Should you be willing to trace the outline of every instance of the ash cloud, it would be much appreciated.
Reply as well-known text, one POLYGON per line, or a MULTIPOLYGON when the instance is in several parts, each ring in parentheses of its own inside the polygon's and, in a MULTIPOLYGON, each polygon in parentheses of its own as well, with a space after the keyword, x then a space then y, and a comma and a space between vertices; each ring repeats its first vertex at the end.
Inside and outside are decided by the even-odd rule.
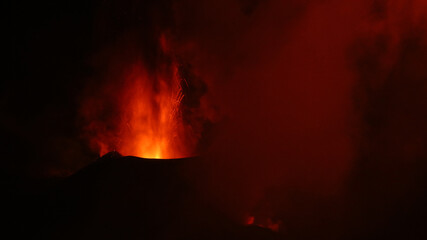
POLYGON ((353 160, 354 153, 352 135, 356 134, 351 90, 357 79, 348 66, 346 51, 355 37, 359 19, 363 13, 363 4, 313 1, 274 1, 260 2, 248 14, 241 2, 225 1, 203 2, 176 6, 177 16, 177 27, 182 35, 178 35, 178 51, 188 57, 208 86, 207 101, 218 108, 221 120, 208 155, 213 182, 210 188, 219 191, 214 194, 239 216, 264 196, 267 188, 302 189, 324 197, 339 192, 353 160))
MULTIPOLYGON (((197 150, 204 158, 199 170, 205 178, 199 184, 209 200, 240 223, 249 214, 267 215, 277 218, 294 229, 320 225, 328 229, 335 227, 348 230, 340 224, 349 220, 345 213, 356 219, 372 214, 364 208, 363 196, 373 194, 370 205, 373 209, 384 198, 409 201, 420 191, 419 183, 425 170, 425 92, 425 21, 422 14, 425 4, 421 1, 266 1, 165 1, 161 2, 106 4, 98 19, 99 23, 114 29, 97 27, 99 39, 107 39, 96 61, 99 70, 110 73, 107 78, 114 78, 115 72, 130 63, 141 54, 149 69, 155 69, 159 59, 157 40, 160 32, 166 32, 170 43, 169 49, 182 63, 180 75, 191 82, 190 86, 183 85, 185 106, 183 110, 185 121, 194 124, 200 139, 197 150), (393 176, 399 176, 403 184, 396 185, 397 192, 377 192, 371 186, 381 188, 392 181, 393 176), (404 183, 413 184, 414 190, 405 197, 404 183), (355 212, 367 211, 361 217, 355 212), (356 210, 350 209, 352 204, 357 205, 356 210), (332 206, 334 210, 324 211, 332 206)), ((393 212, 392 207, 384 207, 385 211, 393 212)), ((100 84, 106 79, 99 76, 100 84)))
POLYGON ((418 236, 422 234, 426 210, 423 205, 426 186, 427 156, 426 146, 427 142, 426 114, 427 72, 425 67, 427 63, 427 33, 425 13, 427 5, 421 1, 375 1, 368 30, 350 48, 350 56, 358 79, 354 95, 356 110, 360 119, 360 138, 357 144, 357 160, 352 173, 351 187, 355 191, 350 194, 357 212, 355 219, 370 219, 362 224, 364 231, 374 231, 367 226, 378 226, 379 237, 393 238, 397 237, 418 236), (402 222, 402 218, 407 218, 408 222, 402 222))
POLYGON ((252 210, 278 216, 296 229, 303 225, 317 227, 330 224, 324 229, 341 228, 333 234, 339 235, 355 226, 374 224, 383 221, 387 222, 380 232, 397 223, 397 217, 386 221, 388 214, 399 216, 405 211, 409 216, 419 205, 417 197, 423 193, 426 152, 425 110, 426 78, 425 66, 426 50, 425 3, 421 1, 203 1, 196 3, 185 1, 175 5, 176 43, 177 52, 189 60, 209 88, 205 101, 216 107, 215 118, 218 124, 207 155, 208 183, 213 199, 238 219, 252 210), (403 202, 411 206, 402 211, 395 209, 403 202), (359 222, 374 215, 372 222, 364 224, 359 222), (333 210, 326 212, 322 211, 333 206, 333 210))

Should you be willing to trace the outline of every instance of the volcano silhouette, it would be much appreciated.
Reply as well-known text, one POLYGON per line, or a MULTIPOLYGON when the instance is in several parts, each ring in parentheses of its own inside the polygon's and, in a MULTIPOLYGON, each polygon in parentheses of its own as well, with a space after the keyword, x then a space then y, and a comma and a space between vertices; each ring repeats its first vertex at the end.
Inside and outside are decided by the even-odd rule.
POLYGON ((145 159, 129 156, 124 157, 116 152, 112 152, 103 156, 95 162, 62 181, 37 198, 28 209, 32 212, 28 220, 17 234, 39 239, 276 239, 277 235, 269 230, 253 226, 242 226, 235 223, 225 216, 221 215, 218 210, 208 204, 206 200, 198 194, 191 178, 186 173, 201 159, 197 158, 173 159, 169 160, 145 159))

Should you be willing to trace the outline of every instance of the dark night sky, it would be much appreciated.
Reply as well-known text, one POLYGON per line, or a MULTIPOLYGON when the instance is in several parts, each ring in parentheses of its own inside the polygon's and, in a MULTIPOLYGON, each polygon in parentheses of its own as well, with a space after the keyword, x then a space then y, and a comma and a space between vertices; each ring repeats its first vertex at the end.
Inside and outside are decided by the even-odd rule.
MULTIPOLYGON (((78 97, 84 85, 85 80, 90 74, 92 70, 87 63, 95 45, 92 40, 93 28, 94 4, 87 1, 67 3, 33 2, 29 3, 7 3, 5 9, 8 33, 4 35, 8 43, 6 50, 8 59, 6 67, 7 75, 2 82, 1 95, 2 120, 1 125, 3 148, 8 161, 4 161, 3 166, 12 174, 44 174, 44 166, 58 163, 56 159, 64 156, 56 155, 60 152, 76 154, 72 157, 83 158, 85 154, 78 153, 71 153, 75 150, 85 152, 84 148, 76 139, 78 132, 76 124, 78 97)), ((68 163, 70 168, 75 168, 72 163, 68 163)))

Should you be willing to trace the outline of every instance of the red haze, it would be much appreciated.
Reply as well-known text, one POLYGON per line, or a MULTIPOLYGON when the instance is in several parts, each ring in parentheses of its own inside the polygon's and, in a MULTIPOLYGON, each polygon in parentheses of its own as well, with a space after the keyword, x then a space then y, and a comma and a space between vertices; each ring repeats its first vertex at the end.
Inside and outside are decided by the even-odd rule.
MULTIPOLYGON (((389 135, 392 129, 373 137, 366 130, 368 124, 365 114, 369 115, 370 107, 376 104, 376 96, 365 96, 368 86, 382 87, 397 66, 402 64, 399 59, 403 39, 415 32, 420 33, 420 48, 425 48, 425 28, 420 27, 425 21, 423 15, 426 4, 422 1, 383 1, 379 0, 347 1, 293 1, 219 0, 215 1, 178 1, 171 4, 166 20, 152 23, 152 33, 132 28, 130 32, 137 35, 131 42, 119 38, 116 44, 106 45, 107 58, 113 59, 114 72, 124 68, 141 55, 150 72, 159 68, 159 56, 151 49, 162 49, 175 58, 188 64, 193 75, 205 83, 207 91, 198 94, 197 117, 188 123, 196 122, 198 144, 191 143, 192 148, 204 149, 204 180, 200 184, 208 199, 237 220, 245 223, 247 216, 257 215, 251 211, 262 211, 267 215, 279 215, 283 213, 296 217, 300 212, 293 209, 296 200, 289 199, 297 192, 307 198, 316 197, 331 204, 341 198, 346 191, 354 170, 369 147, 364 144, 370 139, 389 135), (151 33, 161 42, 154 44, 144 38, 151 33), (279 199, 276 207, 268 198, 279 199), (214 123, 207 128, 202 122, 214 123), (383 38, 387 39, 386 43, 379 41, 383 38)), ((424 153, 421 147, 425 142, 425 134, 404 147, 405 151, 418 156, 424 153)), ((339 215, 345 207, 337 205, 330 215, 339 215)), ((161 19, 162 12, 156 9, 153 14, 155 20, 161 19)), ((403 70, 401 78, 411 75, 410 71, 403 70)), ((398 129, 401 123, 394 122, 389 124, 398 129)), ((404 119, 405 124, 412 124, 412 120, 404 119)), ((316 212, 308 207, 301 211, 316 212)), ((418 72, 421 78, 425 72, 418 72)))
POLYGON ((180 54, 189 55, 201 77, 207 81, 209 91, 207 99, 220 110, 223 119, 210 150, 213 184, 216 194, 234 209, 250 207, 262 197, 266 189, 276 186, 287 188, 298 188, 324 195, 330 195, 339 191, 354 157, 352 137, 355 133, 356 122, 352 104, 352 87, 355 83, 355 77, 348 65, 346 50, 357 34, 367 10, 365 4, 356 2, 350 5, 341 1, 323 2, 272 1, 260 2, 252 13, 246 15, 236 2, 214 1, 178 8, 178 24, 195 23, 185 30, 191 32, 182 41, 192 43, 191 49, 184 48, 180 54), (189 13, 185 9, 192 7, 198 9, 189 13), (236 202, 240 202, 239 207, 234 206, 236 202))

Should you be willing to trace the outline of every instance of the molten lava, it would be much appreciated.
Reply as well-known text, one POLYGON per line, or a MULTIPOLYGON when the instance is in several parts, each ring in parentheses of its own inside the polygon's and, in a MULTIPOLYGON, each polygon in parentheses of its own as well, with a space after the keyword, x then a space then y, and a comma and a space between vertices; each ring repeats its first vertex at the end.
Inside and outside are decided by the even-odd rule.
POLYGON ((149 66, 142 60, 127 65, 124 69, 119 69, 120 74, 109 76, 113 79, 108 81, 102 89, 97 91, 98 95, 90 96, 83 107, 83 115, 89 122, 86 132, 94 149, 99 151, 101 156, 110 151, 117 151, 124 155, 131 155, 146 158, 179 158, 193 156, 198 139, 191 123, 183 117, 183 106, 182 101, 184 97, 182 86, 187 86, 187 81, 180 73, 180 66, 177 60, 168 53, 165 48, 165 40, 161 38, 160 44, 161 52, 156 63, 149 66))
POLYGON ((179 143, 183 136, 185 129, 180 114, 180 103, 183 97, 180 85, 180 81, 176 66, 173 66, 173 70, 171 74, 157 74, 151 77, 144 69, 141 63, 137 63, 132 69, 126 80, 126 86, 122 94, 121 105, 122 106, 119 127, 119 134, 120 142, 118 145, 118 151, 127 155, 133 155, 148 158, 165 158, 184 157, 186 154, 183 144, 179 143))

